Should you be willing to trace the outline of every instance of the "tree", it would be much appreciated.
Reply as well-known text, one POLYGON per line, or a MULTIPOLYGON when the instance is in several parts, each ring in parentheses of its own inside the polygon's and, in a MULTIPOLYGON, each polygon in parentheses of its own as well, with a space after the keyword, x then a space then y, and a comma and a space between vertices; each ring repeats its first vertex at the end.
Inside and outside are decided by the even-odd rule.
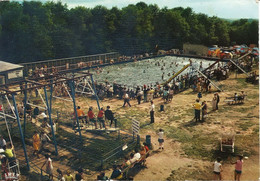
POLYGON ((66 4, 60 2, 48 2, 44 3, 33 1, 24 1, 23 3, 11 2, 0 2, 0 59, 18 63, 20 62, 33 61, 56 58, 60 58, 117 51, 122 54, 128 55, 141 54, 147 52, 154 52, 156 44, 161 49, 167 50, 174 48, 182 48, 183 43, 187 42, 197 44, 202 44, 208 46, 215 44, 226 46, 230 45, 230 42, 236 42, 242 44, 258 43, 258 20, 254 20, 242 19, 230 22, 216 17, 208 17, 207 15, 194 13, 190 7, 185 8, 179 7, 171 9, 165 8, 160 9, 155 3, 149 5, 144 2, 140 2, 136 4, 131 4, 121 9, 115 7, 108 9, 103 6, 97 6, 93 8, 79 7, 68 9, 66 4))

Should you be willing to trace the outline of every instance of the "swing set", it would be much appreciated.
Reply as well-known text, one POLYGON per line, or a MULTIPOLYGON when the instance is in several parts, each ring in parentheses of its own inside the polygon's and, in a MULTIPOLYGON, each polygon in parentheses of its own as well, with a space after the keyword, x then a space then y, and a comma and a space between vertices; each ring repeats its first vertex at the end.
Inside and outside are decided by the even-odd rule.
MULTIPOLYGON (((10 139, 10 142, 12 139, 9 130, 7 118, 12 119, 18 124, 19 131, 24 153, 27 169, 30 170, 30 162, 28 157, 25 143, 26 127, 26 121, 29 116, 26 113, 28 105, 42 109, 47 111, 49 120, 49 124, 51 128, 52 138, 55 148, 55 154, 58 155, 58 149, 55 135, 54 130, 52 116, 52 98, 55 98, 73 102, 73 104, 77 125, 78 132, 80 137, 80 141, 82 144, 82 139, 81 130, 79 125, 79 121, 76 109, 75 92, 75 82, 83 79, 87 77, 91 77, 90 81, 91 80, 94 86, 92 74, 84 73, 83 75, 75 76, 71 78, 64 77, 60 75, 57 75, 49 77, 44 77, 42 81, 34 79, 26 79, 22 81, 16 82, 11 83, 0 86, 0 96, 6 100, 6 104, 2 104, 2 110, 5 110, 4 107, 8 107, 10 111, 9 115, 6 111, 0 111, 0 117, 5 118, 6 125, 10 139), (40 98, 43 103, 43 106, 36 105, 29 101, 28 93, 33 92, 31 91, 35 91, 40 98), (18 109, 18 106, 16 102, 16 98, 23 101, 23 115, 21 109, 18 109), (59 92, 55 95, 53 95, 54 90, 56 85, 57 90, 61 85, 63 88, 63 92, 59 92), (66 95, 70 97, 70 99, 65 99, 61 96, 57 95, 61 93, 64 97, 66 95), (13 105, 9 102, 8 96, 12 96, 13 105), (24 121, 23 128, 22 130, 21 118, 22 114, 24 121), (41 95, 40 90, 43 89, 44 97, 41 95), (66 84, 68 84, 70 91, 69 90, 66 84), (48 87, 48 92, 46 91, 48 87)), ((96 95, 96 99, 98 104, 98 108, 100 108, 97 96, 95 91, 95 87, 93 87, 94 94, 96 95)), ((17 159, 16 164, 19 171, 19 163, 17 159)), ((11 141, 12 146, 14 144, 11 141)))

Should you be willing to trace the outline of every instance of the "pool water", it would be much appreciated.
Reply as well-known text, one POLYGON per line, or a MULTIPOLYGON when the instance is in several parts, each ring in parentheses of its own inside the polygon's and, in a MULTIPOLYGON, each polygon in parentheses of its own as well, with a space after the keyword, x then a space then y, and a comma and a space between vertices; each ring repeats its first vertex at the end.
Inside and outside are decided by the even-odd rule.
MULTIPOLYGON (((185 58, 172 56, 167 56, 163 57, 159 57, 151 59, 147 59, 135 62, 127 63, 118 65, 114 65, 103 67, 101 71, 99 71, 92 69, 90 71, 93 75, 94 79, 99 83, 103 83, 107 80, 110 84, 115 83, 123 85, 127 85, 127 87, 132 87, 141 86, 145 84, 148 85, 155 85, 157 81, 158 83, 162 83, 166 81, 175 73, 182 69, 185 65, 189 64, 189 58, 185 58), (163 79, 161 78, 164 74, 163 79)), ((204 69, 208 67, 210 63, 211 64, 215 62, 202 59, 192 59, 192 62, 193 68, 200 68, 200 62, 202 62, 202 66, 204 69)), ((192 67, 189 67, 179 75, 183 75, 187 73, 191 73, 192 67)))

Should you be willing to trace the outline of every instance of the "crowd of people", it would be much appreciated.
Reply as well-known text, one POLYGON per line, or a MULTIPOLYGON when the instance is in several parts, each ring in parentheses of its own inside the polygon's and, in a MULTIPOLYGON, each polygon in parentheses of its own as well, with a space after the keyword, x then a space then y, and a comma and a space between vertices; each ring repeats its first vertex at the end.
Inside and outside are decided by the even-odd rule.
MULTIPOLYGON (((208 113, 208 107, 207 102, 202 100, 202 92, 212 92, 212 86, 210 79, 222 80, 228 78, 230 71, 234 70, 234 65, 230 63, 223 65, 225 64, 218 63, 215 67, 202 71, 207 78, 204 76, 188 74, 179 76, 171 82, 164 84, 160 84, 157 82, 154 84, 138 86, 134 88, 128 88, 131 86, 124 85, 120 85, 116 83, 111 84, 106 81, 105 84, 101 84, 95 83, 97 93, 100 98, 104 97, 111 98, 115 97, 124 100, 122 107, 128 106, 131 107, 130 100, 137 100, 138 104, 149 102, 151 103, 150 112, 151 123, 154 123, 154 115, 155 107, 152 99, 159 97, 163 98, 166 102, 176 94, 189 88, 198 93, 198 98, 193 106, 195 113, 194 117, 196 121, 205 121, 208 113)), ((87 114, 78 105, 77 111, 73 113, 75 117, 77 116, 82 123, 91 124, 95 126, 95 129, 107 129, 108 125, 112 127, 113 123, 117 128, 117 121, 114 115, 115 113, 111 111, 110 106, 107 106, 105 111, 103 107, 96 113, 94 113, 93 107, 89 107, 87 114)), ((115 165, 112 173, 109 179, 121 179, 123 176, 123 170, 127 167, 137 164, 145 165, 145 161, 149 151, 148 147, 144 142, 144 145, 126 157, 124 161, 121 165, 115 165)), ((40 134, 35 131, 33 137, 33 155, 36 155, 39 159, 39 154, 44 151, 47 152, 46 146, 51 140, 47 132, 43 131, 40 134)), ((0 149, 4 150, 3 154, 1 154, 1 165, 4 172, 7 163, 12 163, 15 159, 13 152, 13 146, 7 149, 6 142, 1 135, 0 144, 0 149)), ((43 118, 41 127, 50 129, 47 119, 48 117, 45 111, 41 112, 38 107, 32 108, 30 104, 26 104, 26 113, 36 120, 40 116, 43 118)), ((53 171, 52 160, 49 154, 45 154, 46 162, 42 165, 42 169, 46 165, 46 171, 51 181, 53 178, 53 171)), ((214 171, 215 177, 221 179, 222 166, 218 158, 214 165, 214 171)), ((64 176, 63 173, 60 169, 56 169, 59 176, 59 180, 74 180, 74 178, 69 170, 64 176)), ((236 163, 236 177, 239 180, 242 170, 242 157, 239 157, 239 159, 236 163)), ((212 100, 212 110, 218 110, 218 106, 220 99, 218 93, 214 93, 214 96, 212 100)), ((164 150, 164 141, 163 137, 164 133, 162 129, 160 129, 158 135, 159 149, 164 150)), ((35 70, 39 77, 45 76, 43 75, 48 72, 46 68, 43 68, 35 70)), ((83 180, 83 170, 80 168, 75 176, 75 180, 83 180)), ((251 70, 252 64, 251 65, 244 62, 238 63, 241 67, 247 70, 251 70)), ((107 180, 108 178, 103 171, 97 178, 99 180, 107 180)), ((240 95, 235 94, 234 97, 235 101, 240 101, 240 97, 245 97, 243 90, 240 95)), ((20 116, 24 114, 23 104, 17 105, 20 116)), ((56 131, 56 124, 54 120, 53 126, 56 131)), ((76 121, 75 121, 73 126, 77 126, 76 121)), ((56 72, 55 67, 51 71, 56 72)), ((65 89, 60 91, 66 92, 65 89)), ((133 57, 137 59, 141 57, 133 57)))

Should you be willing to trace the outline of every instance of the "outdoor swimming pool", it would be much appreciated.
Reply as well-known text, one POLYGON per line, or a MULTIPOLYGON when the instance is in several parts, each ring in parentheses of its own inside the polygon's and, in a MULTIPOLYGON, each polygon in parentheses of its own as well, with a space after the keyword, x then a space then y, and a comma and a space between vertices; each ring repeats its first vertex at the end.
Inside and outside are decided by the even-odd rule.
MULTIPOLYGON (((189 64, 189 58, 183 58, 172 56, 164 56, 166 57, 161 57, 150 59, 143 60, 136 62, 126 63, 124 64, 107 66, 102 68, 102 72, 97 73, 95 70, 91 69, 90 72, 93 73, 94 79, 99 83, 107 81, 112 84, 114 81, 118 84, 126 85, 130 87, 134 87, 144 85, 144 84, 149 85, 154 85, 158 82, 161 83, 169 79, 173 74, 173 72, 177 72, 181 69, 186 65, 189 64), (164 79, 161 78, 164 72, 164 79), (163 66, 163 71, 162 69, 163 66)), ((201 60, 203 68, 207 68, 211 64, 215 62, 202 59, 192 59, 193 67, 199 68, 201 60)), ((189 67, 184 71, 179 75, 183 75, 190 72, 192 68, 189 67)))

